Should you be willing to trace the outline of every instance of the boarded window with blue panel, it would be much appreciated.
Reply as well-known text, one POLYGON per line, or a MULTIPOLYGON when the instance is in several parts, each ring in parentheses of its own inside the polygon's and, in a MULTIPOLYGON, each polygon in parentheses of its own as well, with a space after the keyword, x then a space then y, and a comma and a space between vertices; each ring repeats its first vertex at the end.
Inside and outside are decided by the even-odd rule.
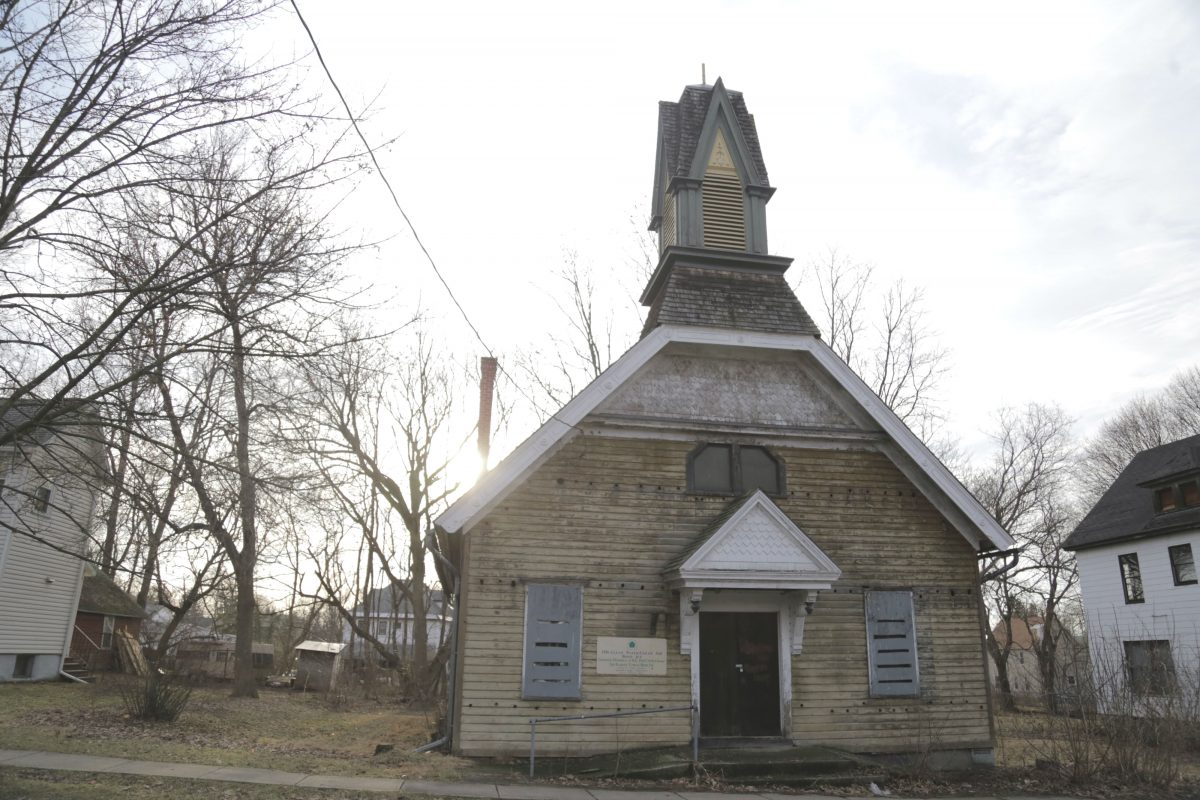
POLYGON ((526 599, 523 698, 580 699, 581 655, 582 586, 541 584, 527 585, 526 599))
POLYGON ((906 591, 872 591, 866 593, 865 601, 870 685, 870 696, 875 697, 915 697, 920 695, 920 682, 914 620, 912 592, 906 591))

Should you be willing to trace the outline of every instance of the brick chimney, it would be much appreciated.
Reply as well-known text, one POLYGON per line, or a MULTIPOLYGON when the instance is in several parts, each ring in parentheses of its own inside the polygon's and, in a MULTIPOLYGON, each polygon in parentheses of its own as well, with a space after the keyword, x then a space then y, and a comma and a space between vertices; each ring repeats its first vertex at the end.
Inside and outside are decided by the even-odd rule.
POLYGON ((495 380, 498 367, 497 358, 486 356, 481 358, 480 398, 478 424, 478 449, 481 459, 481 473, 487 471, 490 446, 490 436, 492 424, 492 410, 495 380))

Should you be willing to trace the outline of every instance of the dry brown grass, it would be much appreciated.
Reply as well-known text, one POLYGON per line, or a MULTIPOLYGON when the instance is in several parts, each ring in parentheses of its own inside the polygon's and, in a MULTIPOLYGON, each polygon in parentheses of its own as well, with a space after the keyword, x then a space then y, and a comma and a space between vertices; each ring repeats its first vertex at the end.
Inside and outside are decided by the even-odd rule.
POLYGON ((325 774, 450 779, 461 777, 470 762, 438 754, 411 754, 410 749, 429 740, 434 721, 427 714, 380 701, 355 701, 333 711, 321 695, 279 690, 264 690, 258 699, 230 699, 228 687, 198 687, 180 719, 172 723, 134 721, 125 714, 117 688, 112 682, 90 686, 55 683, 0 685, 0 748, 43 750, 229 766, 247 766, 325 774), (374 757, 377 744, 392 744, 395 749, 384 756, 374 757))

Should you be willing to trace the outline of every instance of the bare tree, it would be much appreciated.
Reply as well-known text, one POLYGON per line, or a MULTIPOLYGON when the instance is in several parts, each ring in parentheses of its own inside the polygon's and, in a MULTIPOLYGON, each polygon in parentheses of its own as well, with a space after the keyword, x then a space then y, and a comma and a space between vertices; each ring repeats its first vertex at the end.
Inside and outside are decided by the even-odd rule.
POLYGON ((855 261, 831 248, 824 257, 811 262, 804 273, 815 280, 819 301, 810 308, 818 309, 827 344, 862 377, 888 406, 916 432, 928 441, 941 417, 936 398, 938 386, 947 369, 948 351, 938 344, 926 318, 922 291, 898 281, 884 292, 874 309, 872 284, 874 266, 855 261))
POLYGON ((1019 564, 990 577, 980 588, 1002 634, 998 637, 990 624, 985 631, 985 642, 995 664, 1002 704, 1009 709, 1016 708, 1008 673, 1008 660, 1014 645, 1013 620, 1031 614, 1031 597, 1041 601, 1038 608, 1044 619, 1046 641, 1038 653, 1047 660, 1042 670, 1044 674, 1055 674, 1054 657, 1061 627, 1054 619, 1058 606, 1077 581, 1074 562, 1059 546, 1072 527, 1067 502, 1074 455, 1070 418, 1059 407, 1031 404, 1020 410, 1008 408, 1000 410, 992 437, 996 447, 987 464, 967 475, 967 485, 992 516, 1016 539, 1025 556, 1019 564))
POLYGON ((270 0, 126 0, 120 3, 85 0, 33 0, 0 4, 0 143, 0 338, 4 351, 0 364, 0 415, 28 396, 40 399, 39 411, 19 429, 0 431, 0 441, 7 441, 68 411, 64 398, 95 400, 140 373, 123 373, 115 386, 101 377, 99 367, 127 348, 131 332, 155 307, 194 286, 199 277, 170 269, 170 262, 127 282, 98 281, 91 264, 96 260, 115 261, 125 255, 105 234, 127 219, 129 200, 150 192, 191 196, 200 153, 195 146, 218 130, 251 131, 311 113, 309 104, 297 96, 289 64, 270 65, 247 58, 242 46, 245 31, 259 23, 275 4, 270 0))
POLYGON ((455 412, 454 375, 423 330, 415 331, 408 351, 393 357, 379 343, 359 341, 308 367, 309 396, 316 411, 307 445, 326 492, 353 524, 366 552, 365 585, 347 593, 344 570, 331 564, 317 574, 326 600, 336 607, 356 636, 372 644, 387 659, 393 649, 347 607, 346 597, 365 599, 378 571, 393 594, 411 608, 413 646, 412 663, 419 690, 427 692, 441 663, 430 656, 427 558, 437 542, 426 537, 434 515, 456 487, 447 475, 451 460, 462 452, 468 437, 453 437, 451 427, 455 412))
POLYGON ((1081 472, 1088 500, 1094 502, 1114 481, 1138 452, 1200 433, 1200 367, 1192 366, 1176 374, 1161 392, 1136 397, 1125 404, 1111 417, 1104 422, 1099 431, 1086 445, 1081 461, 1081 472))
POLYGON ((287 382, 291 363, 308 358, 327 345, 318 310, 333 306, 334 268, 347 252, 330 234, 322 218, 310 209, 309 194, 325 180, 319 167, 296 170, 289 159, 294 156, 287 146, 262 150, 248 159, 239 142, 218 138, 208 150, 205 179, 192 196, 173 203, 171 214, 141 220, 161 239, 182 250, 188 270, 208 277, 191 292, 177 299, 178 331, 207 331, 201 346, 165 361, 156 372, 158 390, 176 452, 207 531, 227 554, 237 591, 237 634, 234 696, 255 696, 252 650, 256 614, 255 571, 263 541, 258 519, 270 493, 284 492, 290 482, 276 437, 293 393, 287 382), (197 400, 197 412, 219 421, 220 426, 200 452, 186 436, 185 418, 178 410, 181 395, 197 400), (194 394, 200 385, 210 390, 204 397, 194 394))

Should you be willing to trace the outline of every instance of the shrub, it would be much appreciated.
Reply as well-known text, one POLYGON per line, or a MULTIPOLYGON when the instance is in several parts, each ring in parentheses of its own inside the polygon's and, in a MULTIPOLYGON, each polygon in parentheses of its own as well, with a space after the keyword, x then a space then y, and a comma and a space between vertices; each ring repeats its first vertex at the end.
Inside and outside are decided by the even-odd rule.
POLYGON ((167 676, 152 672, 149 676, 143 677, 121 687, 121 696, 127 713, 134 718, 146 720, 175 721, 185 709, 191 698, 192 687, 167 676))

